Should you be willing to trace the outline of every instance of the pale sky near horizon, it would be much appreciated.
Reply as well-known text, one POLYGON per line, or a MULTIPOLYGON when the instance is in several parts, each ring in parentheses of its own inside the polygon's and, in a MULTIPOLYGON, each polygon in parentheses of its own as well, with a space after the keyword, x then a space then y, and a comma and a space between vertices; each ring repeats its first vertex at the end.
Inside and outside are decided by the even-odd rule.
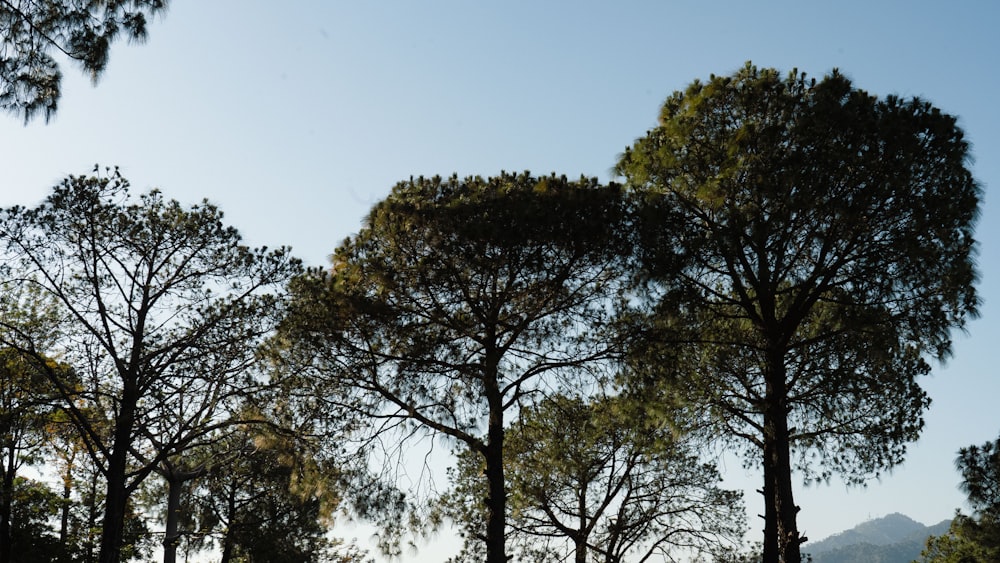
MULTIPOLYGON (((18 116, 0 116, 0 205, 34 205, 65 175, 89 173, 95 164, 119 166, 138 192, 158 186, 168 196, 190 204, 206 198, 219 205, 252 245, 288 246, 309 265, 321 266, 339 242, 359 229, 365 213, 399 181, 416 175, 494 175, 503 170, 595 176, 607 181, 618 154, 654 124, 662 100, 694 79, 735 72, 745 61, 786 71, 796 68, 818 78, 836 67, 871 93, 921 97, 959 118, 977 157, 972 167, 986 194, 979 226, 982 316, 955 338, 955 357, 923 381, 933 400, 922 438, 911 447, 905 463, 866 488, 847 489, 841 482, 798 490, 800 529, 815 541, 871 518, 898 511, 928 525, 950 517, 963 503, 953 462, 958 448, 995 439, 1000 433, 1000 348, 997 336, 1000 325, 1000 210, 993 197, 1000 184, 1000 72, 1000 4, 989 0, 942 2, 904 0, 820 2, 584 1, 334 1, 174 0, 168 12, 151 24, 146 45, 116 44, 107 71, 95 87, 74 67, 64 66, 64 95, 54 120, 23 125, 18 116)), ((749 514, 762 513, 757 478, 730 460, 724 467, 727 485, 745 488, 749 514)), ((438 561, 449 555, 430 542, 403 561, 438 561)), ((759 538, 760 522, 753 516, 751 538, 759 538)))

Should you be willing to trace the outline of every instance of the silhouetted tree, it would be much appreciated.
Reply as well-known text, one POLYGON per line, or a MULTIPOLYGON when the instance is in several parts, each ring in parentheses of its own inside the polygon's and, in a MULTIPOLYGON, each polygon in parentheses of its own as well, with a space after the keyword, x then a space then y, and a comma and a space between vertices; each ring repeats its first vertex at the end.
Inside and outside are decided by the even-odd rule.
POLYGON ((506 563, 505 518, 507 501, 504 436, 511 414, 558 385, 561 375, 573 375, 562 381, 573 386, 586 385, 588 368, 611 355, 614 346, 603 333, 620 274, 618 258, 624 208, 620 190, 587 179, 575 183, 562 178, 506 173, 494 178, 417 178, 397 185, 388 198, 374 207, 360 233, 344 242, 335 253, 332 274, 313 271, 292 284, 294 306, 284 333, 293 351, 309 361, 326 388, 306 398, 340 412, 347 409, 363 416, 353 435, 374 436, 391 432, 400 445, 426 432, 454 440, 483 457, 486 477, 485 561, 506 563))
POLYGON ((974 445, 960 449, 956 465, 963 478, 961 488, 967 495, 972 514, 967 516, 958 511, 947 534, 929 538, 921 558, 922 563, 986 563, 1000 560, 1000 439, 978 446, 974 445))
POLYGON ((0 563, 11 562, 12 536, 12 505, 14 501, 15 487, 20 470, 27 464, 35 464, 45 459, 45 433, 48 420, 54 414, 56 401, 54 390, 43 371, 39 370, 13 349, 0 350, 0 563))
POLYGON ((169 0, 0 0, 0 108, 10 112, 23 114, 26 122, 40 112, 48 119, 55 113, 60 95, 62 74, 52 52, 57 51, 76 63, 96 81, 107 65, 112 44, 123 35, 130 41, 143 41, 146 36, 147 19, 165 10, 169 0))
MULTIPOLYGON (((634 559, 644 561, 659 555, 671 560, 679 552, 729 552, 740 544, 744 520, 740 493, 718 489, 719 476, 715 467, 699 462, 690 438, 675 434, 669 427, 646 420, 628 397, 601 397, 586 401, 577 397, 553 396, 524 411, 506 435, 507 461, 505 471, 511 496, 508 508, 510 529, 509 542, 516 547, 519 561, 563 561, 617 563, 634 559)), ((463 455, 452 473, 455 489, 443 498, 442 509, 462 528, 466 543, 464 560, 477 561, 473 539, 482 533, 482 519, 477 517, 475 500, 485 493, 482 461, 475 456, 463 455)))
POLYGON ((2 226, 9 259, 18 265, 12 272, 13 282, 32 285, 57 305, 57 323, 46 332, 35 325, 5 318, 0 331, 4 343, 36 359, 35 366, 45 371, 63 399, 62 406, 70 416, 106 484, 100 554, 101 563, 118 563, 129 497, 162 460, 181 454, 213 429, 234 422, 219 415, 262 383, 255 371, 257 344, 269 335, 280 313, 278 291, 300 267, 284 250, 248 249, 236 230, 223 224, 221 211, 207 202, 187 209, 153 191, 134 199, 129 196, 127 181, 115 171, 107 176, 67 178, 35 209, 7 209, 2 226), (80 385, 69 385, 60 371, 48 367, 34 337, 58 333, 53 353, 75 368, 80 385))
POLYGON ((962 476, 961 488, 966 494, 974 515, 981 518, 988 518, 1000 523, 1000 438, 993 442, 988 442, 980 446, 974 445, 960 449, 956 465, 962 476))
POLYGON ((954 118, 920 99, 879 98, 856 88, 836 71, 817 82, 791 72, 784 80, 777 71, 748 65, 733 75, 696 83, 666 99, 658 125, 623 153, 617 169, 644 200, 640 225, 646 278, 651 292, 649 313, 658 325, 643 335, 638 353, 651 381, 674 381, 666 395, 713 426, 763 467, 765 507, 764 562, 800 562, 800 543, 792 485, 792 468, 821 480, 836 472, 855 483, 902 461, 907 442, 917 438, 929 400, 916 381, 930 370, 926 357, 945 358, 951 351, 950 333, 977 312, 974 228, 981 192, 967 167, 968 145, 954 118))
POLYGON ((61 541, 51 526, 52 517, 60 510, 61 499, 43 483, 19 477, 14 480, 11 494, 12 506, 12 524, 8 534, 12 549, 8 560, 17 563, 70 563, 72 554, 61 541))

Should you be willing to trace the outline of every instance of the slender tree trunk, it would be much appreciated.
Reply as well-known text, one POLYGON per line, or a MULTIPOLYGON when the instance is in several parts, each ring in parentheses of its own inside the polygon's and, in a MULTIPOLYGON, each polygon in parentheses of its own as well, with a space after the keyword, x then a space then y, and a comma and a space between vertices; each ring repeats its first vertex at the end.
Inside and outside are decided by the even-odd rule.
POLYGON ((116 452, 112 456, 108 478, 98 560, 101 563, 120 563, 120 554, 124 539, 124 521, 127 503, 127 493, 125 485, 125 475, 124 452, 116 452))
POLYGON ((220 563, 228 563, 232 560, 233 552, 233 542, 231 538, 227 534, 223 540, 223 544, 221 556, 220 563))
POLYGON ((12 548, 11 543, 11 518, 14 482, 16 474, 16 468, 15 464, 16 456, 13 444, 7 444, 3 472, 2 492, 0 490, 0 563, 9 563, 11 559, 12 548))
POLYGON ((797 527, 797 515, 799 508, 794 502, 791 470, 789 432, 786 415, 777 419, 778 429, 775 451, 777 462, 775 480, 775 504, 777 515, 777 523, 778 541, 783 563, 801 563, 800 545, 803 540, 799 535, 797 527))
POLYGON ((776 460, 774 449, 775 441, 773 437, 774 429, 769 416, 765 415, 765 431, 763 457, 763 476, 764 482, 762 488, 759 492, 763 495, 764 505, 764 519, 762 563, 780 563, 778 544, 776 504, 772 501, 775 497, 775 483, 774 479, 776 460))
POLYGON ((502 452, 504 436, 502 412, 497 413, 491 412, 489 419, 489 427, 488 431, 489 441, 484 453, 486 458, 486 467, 485 471, 488 484, 488 495, 486 502, 488 512, 486 532, 487 563, 506 563, 505 538, 506 488, 504 481, 503 457, 502 452))
POLYGON ((100 544, 99 563, 120 563, 120 556, 124 541, 124 523, 128 498, 128 492, 126 487, 128 452, 131 442, 137 398, 137 390, 126 381, 118 416, 115 422, 113 447, 108 464, 107 475, 107 488, 100 544))
POLYGON ((60 531, 59 536, 61 545, 67 547, 69 532, 69 521, 72 487, 72 465, 68 463, 66 473, 63 477, 62 502, 60 521, 60 531))
POLYGON ((495 353, 488 351, 484 369, 485 393, 489 407, 488 440, 484 452, 486 467, 485 471, 488 484, 488 496, 485 501, 487 509, 486 540, 486 563, 507 563, 505 547, 506 490, 503 462, 504 430, 503 401, 498 384, 498 371, 499 359, 495 353))
POLYGON ((91 474, 89 497, 87 501, 87 524, 83 532, 86 538, 85 542, 86 552, 85 563, 94 563, 95 559, 94 555, 95 547, 94 535, 91 531, 96 529, 98 524, 98 502, 97 498, 98 484, 98 473, 95 468, 91 474))
POLYGON ((233 536, 237 518, 236 511, 236 494, 235 485, 229 485, 227 501, 227 512, 225 521, 223 522, 226 526, 226 530, 223 537, 220 563, 230 563, 233 557, 235 540, 233 536))
POLYGON ((783 354, 771 352, 768 357, 764 421, 764 468, 765 524, 764 563, 801 563, 800 540, 797 528, 797 513, 799 509, 794 502, 791 473, 790 448, 786 380, 783 354))
POLYGON ((164 552, 164 563, 175 563, 177 547, 180 541, 180 534, 178 530, 181 510, 180 499, 184 484, 202 476, 208 471, 207 466, 201 465, 191 470, 180 469, 178 465, 165 459, 162 466, 156 472, 168 482, 167 514, 165 519, 164 552))
POLYGON ((587 507, 587 478, 584 476, 576 480, 580 485, 579 494, 577 499, 578 523, 577 521, 578 529, 574 538, 575 559, 575 563, 587 563, 588 547, 588 537, 589 531, 587 518, 588 514, 587 507))
POLYGON ((165 529, 165 533, 163 543, 163 563, 176 563, 176 552, 180 537, 178 530, 178 525, 180 509, 180 494, 183 481, 171 475, 168 479, 168 492, 167 511, 165 529))

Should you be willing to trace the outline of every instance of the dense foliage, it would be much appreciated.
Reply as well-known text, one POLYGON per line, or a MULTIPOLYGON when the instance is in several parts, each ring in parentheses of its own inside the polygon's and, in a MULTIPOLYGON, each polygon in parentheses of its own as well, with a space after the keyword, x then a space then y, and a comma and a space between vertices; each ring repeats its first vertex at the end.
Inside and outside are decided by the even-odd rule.
MULTIPOLYGON (((8 286, 29 287, 48 307, 45 315, 30 320, 13 313, 0 321, 0 339, 45 376, 106 484, 101 544, 101 562, 118 561, 129 498, 162 462, 202 443, 216 430, 235 423, 231 414, 261 387, 256 349, 278 321, 279 290, 300 268, 285 250, 247 249, 236 230, 223 224, 220 210, 206 203, 187 209, 154 191, 132 199, 127 181, 115 171, 104 176, 69 177, 36 209, 13 208, 4 213, 2 229, 11 274, 8 286), (77 370, 73 379, 46 358, 52 352, 77 370)), ((7 299, 12 312, 29 310, 27 303, 7 299)))
MULTIPOLYGON (((286 249, 247 248, 213 204, 181 205, 155 190, 135 197, 116 169, 65 179, 40 205, 3 210, 0 226, 0 562, 38 560, 111 563, 144 558, 160 543, 165 563, 214 548, 225 562, 356 562, 367 555, 327 535, 338 509, 382 523, 382 547, 400 555, 402 517, 419 529, 453 523, 467 539, 459 560, 619 562, 692 556, 724 562, 761 559, 736 547, 743 525, 739 495, 723 489, 705 441, 720 440, 763 469, 764 563, 798 563, 802 559, 791 477, 862 482, 902 462, 907 444, 918 437, 929 401, 918 380, 951 351, 951 333, 977 313, 974 227, 981 193, 967 168, 968 147, 954 118, 921 100, 870 96, 836 71, 818 81, 748 65, 734 75, 696 83, 666 99, 658 126, 625 151, 616 167, 627 185, 505 172, 493 177, 410 178, 373 207, 360 231, 335 249, 332 268, 304 271, 286 249), (421 477, 426 477, 442 442, 456 453, 446 491, 417 483, 416 494, 396 488, 416 447, 428 446, 421 477), (27 466, 48 473, 54 486, 24 479, 27 466)), ((106 65, 109 45, 121 34, 138 39, 165 1, 0 2, 4 47, 0 63, 0 105, 28 116, 55 111, 59 73, 48 51, 60 49, 96 76, 106 65)), ((961 450, 959 465, 973 511, 927 545, 927 561, 996 560, 1000 502, 1000 442, 961 450)))
POLYGON ((648 327, 636 347, 636 360, 647 376, 637 384, 665 387, 664 395, 712 427, 726 441, 745 448, 747 462, 763 468, 765 507, 764 562, 800 562, 800 543, 792 485, 793 468, 809 479, 824 479, 836 471, 849 482, 861 482, 902 461, 907 444, 917 438, 929 400, 917 380, 930 371, 928 357, 944 358, 951 352, 951 332, 977 313, 974 227, 981 192, 967 167, 969 146, 953 118, 920 99, 879 98, 856 88, 837 71, 818 81, 748 65, 734 75, 699 81, 666 99, 658 126, 625 151, 617 168, 643 200, 639 226, 644 275, 650 286, 648 327))
POLYGON ((615 353, 615 342, 607 332, 620 281, 621 228, 625 208, 620 189, 584 179, 577 182, 554 176, 537 178, 525 173, 486 178, 419 178, 398 184, 388 198, 374 207, 363 230, 337 248, 332 273, 310 272, 292 284, 293 308, 284 333, 296 359, 315 372, 314 382, 331 408, 364 419, 349 432, 370 445, 372 433, 392 432, 401 445, 414 436, 430 434, 456 441, 483 458, 486 477, 486 562, 504 562, 507 494, 505 434, 512 413, 561 385, 579 386, 596 379, 593 371, 615 353))
POLYGON ((1000 560, 1000 439, 980 445, 973 445, 960 450, 955 464, 962 476, 961 486, 968 496, 968 502, 972 510, 971 515, 957 513, 947 534, 929 538, 921 558, 922 563, 985 563, 1000 560))
MULTIPOLYGON (((556 395, 522 411, 508 431, 505 444, 510 456, 505 468, 511 496, 508 506, 509 540, 518 561, 600 561, 611 563, 695 554, 730 552, 740 544, 744 522, 741 494, 718 488, 719 477, 715 466, 699 462, 696 443, 663 424, 645 419, 626 397, 596 397, 588 401, 581 398, 556 395)), ((482 518, 477 516, 475 500, 485 492, 481 460, 465 452, 451 475, 456 487, 441 499, 440 507, 452 520, 461 524, 466 541, 461 560, 474 561, 481 557, 482 518)))
POLYGON ((143 41, 146 36, 148 19, 166 9, 169 0, 1 0, 0 5, 0 108, 9 112, 22 114, 26 122, 41 112, 47 121, 55 112, 60 95, 62 75, 54 53, 58 53, 77 63, 95 81, 107 66, 112 44, 122 36, 131 41, 143 41))

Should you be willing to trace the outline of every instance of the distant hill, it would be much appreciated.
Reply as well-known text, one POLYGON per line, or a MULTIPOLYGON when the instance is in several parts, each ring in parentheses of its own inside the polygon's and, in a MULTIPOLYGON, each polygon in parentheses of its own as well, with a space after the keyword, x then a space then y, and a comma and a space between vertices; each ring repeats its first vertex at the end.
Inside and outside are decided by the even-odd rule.
POLYGON ((950 524, 950 519, 932 526, 925 526, 901 514, 895 513, 881 518, 870 520, 850 529, 817 542, 809 542, 803 545, 803 552, 812 555, 814 563, 909 563, 919 557, 927 536, 945 534, 950 524))

